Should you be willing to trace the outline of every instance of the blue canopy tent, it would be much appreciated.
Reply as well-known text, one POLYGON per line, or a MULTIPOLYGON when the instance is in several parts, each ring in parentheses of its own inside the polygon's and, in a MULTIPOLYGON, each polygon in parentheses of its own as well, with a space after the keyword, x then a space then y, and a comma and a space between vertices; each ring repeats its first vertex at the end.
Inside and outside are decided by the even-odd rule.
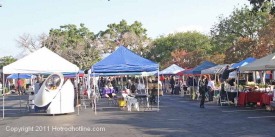
POLYGON ((236 63, 229 68, 236 68, 242 66, 244 66, 256 60, 257 60, 257 59, 250 57, 238 63, 236 63))
MULTIPOLYGON (((159 73, 159 64, 152 61, 142 57, 123 46, 120 46, 120 47, 107 57, 104 59, 96 63, 92 66, 91 67, 91 72, 94 73, 113 73, 132 72, 149 72, 156 71, 156 69, 159 73)), ((159 109, 159 91, 158 93, 158 111, 159 109)))
POLYGON ((6 78, 9 79, 28 79, 32 78, 32 75, 22 74, 17 75, 19 74, 13 74, 11 75, 10 75, 6 78))
POLYGON ((175 75, 179 72, 185 70, 177 65, 173 64, 172 65, 163 70, 158 73, 161 75, 175 75))
POLYGON ((120 46, 119 48, 107 57, 104 59, 94 64, 91 68, 92 72, 99 73, 108 73, 127 72, 148 72, 155 71, 159 69, 159 64, 152 61, 151 61, 140 56, 123 46, 120 46))
POLYGON ((83 77, 84 75, 84 70, 79 70, 78 73, 76 74, 77 73, 71 73, 67 72, 65 73, 61 73, 63 74, 65 78, 73 78, 77 77, 77 74, 78 74, 79 77, 83 77))
POLYGON ((216 66, 217 64, 207 61, 205 61, 198 66, 191 70, 184 72, 184 74, 201 74, 201 71, 212 67, 216 66))
MULTIPOLYGON (((244 66, 250 63, 256 61, 254 60, 258 60, 257 59, 250 57, 246 59, 241 61, 238 63, 236 63, 229 68, 233 69, 239 67, 244 66)), ((231 72, 229 76, 229 78, 236 78, 237 76, 237 75, 236 71, 232 72, 231 72)), ((236 70, 239 71, 239 69, 236 70)))

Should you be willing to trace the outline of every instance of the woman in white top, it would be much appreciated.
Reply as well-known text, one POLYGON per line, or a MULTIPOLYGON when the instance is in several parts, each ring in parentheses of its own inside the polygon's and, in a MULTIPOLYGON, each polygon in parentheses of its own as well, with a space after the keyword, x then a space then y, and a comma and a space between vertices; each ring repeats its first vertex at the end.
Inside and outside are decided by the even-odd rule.
POLYGON ((167 76, 165 79, 165 89, 166 93, 170 92, 170 88, 169 90, 170 85, 169 78, 167 76))
POLYGON ((208 82, 207 89, 209 97, 209 101, 213 101, 213 92, 215 88, 216 88, 213 79, 212 81, 210 75, 207 75, 208 82))

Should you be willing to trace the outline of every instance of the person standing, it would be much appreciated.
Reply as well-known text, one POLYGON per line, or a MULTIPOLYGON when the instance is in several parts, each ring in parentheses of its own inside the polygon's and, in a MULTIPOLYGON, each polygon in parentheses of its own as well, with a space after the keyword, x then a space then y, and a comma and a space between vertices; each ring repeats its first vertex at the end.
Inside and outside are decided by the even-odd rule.
POLYGON ((192 100, 195 100, 197 91, 198 91, 198 81, 197 77, 193 76, 194 77, 190 77, 188 81, 188 85, 190 86, 190 93, 192 100))
POLYGON ((23 84, 21 80, 22 79, 18 79, 17 83, 18 87, 18 95, 21 95, 23 92, 23 84))
POLYGON ((173 95, 174 94, 175 86, 175 80, 174 76, 171 76, 170 82, 171 88, 171 94, 173 95))
POLYGON ((223 72, 222 77, 221 76, 222 82, 221 80, 222 83, 228 79, 229 77, 229 73, 234 71, 238 69, 239 67, 233 69, 229 69, 230 67, 228 64, 223 72))
POLYGON ((165 90, 167 94, 170 90, 169 87, 170 87, 169 78, 170 77, 166 77, 165 80, 165 90))
POLYGON ((207 90, 208 81, 205 75, 203 75, 202 78, 199 83, 199 91, 202 96, 200 104, 200 108, 206 108, 204 106, 205 98, 205 94, 207 90))
POLYGON ((215 85, 213 79, 212 81, 210 75, 208 75, 208 76, 207 80, 208 78, 207 90, 209 97, 209 101, 213 101, 213 90, 215 89, 215 85))

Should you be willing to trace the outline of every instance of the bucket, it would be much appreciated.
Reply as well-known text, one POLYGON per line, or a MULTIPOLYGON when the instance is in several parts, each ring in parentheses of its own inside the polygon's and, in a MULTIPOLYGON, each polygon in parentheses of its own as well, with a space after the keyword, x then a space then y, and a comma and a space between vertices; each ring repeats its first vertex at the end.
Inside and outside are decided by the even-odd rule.
POLYGON ((126 105, 126 101, 123 100, 119 100, 119 107, 125 107, 126 105))

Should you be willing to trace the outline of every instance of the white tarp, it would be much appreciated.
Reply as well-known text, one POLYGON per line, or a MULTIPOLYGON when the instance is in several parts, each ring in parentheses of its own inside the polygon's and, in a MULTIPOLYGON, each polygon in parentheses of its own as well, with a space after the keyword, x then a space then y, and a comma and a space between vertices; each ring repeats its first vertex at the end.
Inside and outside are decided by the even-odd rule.
POLYGON ((184 69, 174 64, 172 64, 172 65, 163 70, 158 73, 161 75, 168 75, 166 74, 170 75, 174 75, 181 71, 185 70, 184 69))
POLYGON ((13 74, 17 73, 34 74, 44 73, 63 72, 73 72, 77 73, 80 69, 75 65, 51 51, 45 47, 42 48, 32 53, 21 59, 20 59, 15 62, 3 67, 3 73, 6 74, 13 74))
POLYGON ((275 53, 272 54, 257 60, 239 68, 241 72, 242 71, 259 71, 264 70, 262 71, 267 70, 275 70, 275 53))

